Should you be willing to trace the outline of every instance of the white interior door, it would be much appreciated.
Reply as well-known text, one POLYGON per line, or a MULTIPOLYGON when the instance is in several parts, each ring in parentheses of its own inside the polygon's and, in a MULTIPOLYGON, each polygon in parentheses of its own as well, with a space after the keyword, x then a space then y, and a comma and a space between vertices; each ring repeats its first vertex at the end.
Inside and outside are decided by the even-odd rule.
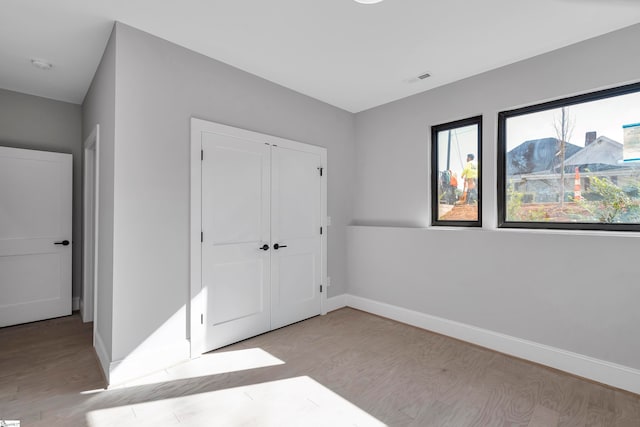
POLYGON ((202 139, 202 271, 202 298, 206 307, 204 311, 205 337, 205 350, 211 350, 268 331, 270 327, 270 297, 269 293, 270 265, 270 147, 262 142, 211 133, 202 132, 202 139))
POLYGON ((274 329, 320 314, 321 310, 321 296, 320 289, 322 273, 321 264, 321 179, 319 168, 322 164, 321 155, 316 151, 309 152, 275 145, 272 149, 272 214, 271 229, 272 239, 271 304, 272 309, 271 326, 274 329))
POLYGON ((71 314, 71 292, 72 173, 72 155, 66 154, 0 147, 0 327, 71 314))

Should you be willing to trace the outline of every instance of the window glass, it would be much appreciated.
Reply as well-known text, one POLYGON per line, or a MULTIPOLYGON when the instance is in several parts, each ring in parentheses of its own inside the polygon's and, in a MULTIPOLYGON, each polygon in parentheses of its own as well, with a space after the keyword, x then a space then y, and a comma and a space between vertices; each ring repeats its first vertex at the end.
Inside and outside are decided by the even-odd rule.
POLYGON ((640 223, 640 86, 636 85, 590 94, 499 114, 499 134, 499 211, 501 226, 524 227, 634 230, 640 223))
POLYGON ((481 204, 480 145, 481 131, 481 116, 440 125, 432 127, 432 211, 433 225, 480 226, 481 204))

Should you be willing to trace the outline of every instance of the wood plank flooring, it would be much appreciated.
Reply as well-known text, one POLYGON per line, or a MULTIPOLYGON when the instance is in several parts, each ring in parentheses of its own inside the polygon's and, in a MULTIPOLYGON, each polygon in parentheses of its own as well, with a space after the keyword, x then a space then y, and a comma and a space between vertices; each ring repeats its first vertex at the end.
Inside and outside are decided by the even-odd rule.
POLYGON ((21 419, 23 426, 150 426, 321 425, 455 426, 605 426, 640 427, 640 396, 613 389, 409 326, 351 309, 346 308, 238 343, 195 360, 106 391, 91 344, 92 324, 83 324, 78 315, 36 323, 0 329, 0 419, 21 419))

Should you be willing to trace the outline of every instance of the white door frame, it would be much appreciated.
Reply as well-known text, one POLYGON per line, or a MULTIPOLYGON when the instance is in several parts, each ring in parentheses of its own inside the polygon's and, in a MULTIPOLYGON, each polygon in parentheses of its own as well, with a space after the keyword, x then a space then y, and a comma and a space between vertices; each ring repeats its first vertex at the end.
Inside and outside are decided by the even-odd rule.
POLYGON ((83 224, 83 294, 81 304, 81 311, 83 322, 89 322, 93 320, 94 344, 97 327, 97 295, 98 249, 99 193, 99 162, 100 158, 99 129, 99 123, 84 142, 84 152, 83 161, 84 165, 83 224))
MULTIPOLYGON (((263 141, 270 144, 293 149, 298 148, 303 143, 225 125, 191 117, 190 169, 190 298, 188 306, 191 358, 196 358, 205 352, 205 328, 202 322, 201 317, 205 309, 206 300, 201 293, 202 286, 201 265, 202 256, 201 247, 202 201, 201 168, 201 137, 202 131, 251 140, 263 141)), ((327 231, 327 155, 326 148, 303 144, 309 147, 315 147, 320 155, 323 178, 321 182, 321 226, 327 231)), ((321 236, 321 264, 323 292, 321 296, 321 315, 327 314, 327 238, 328 232, 324 232, 321 236)))

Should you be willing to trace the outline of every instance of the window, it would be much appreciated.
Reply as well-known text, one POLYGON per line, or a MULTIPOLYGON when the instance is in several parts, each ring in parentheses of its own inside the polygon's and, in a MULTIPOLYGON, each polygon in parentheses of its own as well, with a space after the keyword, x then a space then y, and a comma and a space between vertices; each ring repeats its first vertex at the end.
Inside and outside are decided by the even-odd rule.
POLYGON ((617 230, 640 230, 640 84, 634 84, 499 113, 498 144, 498 213, 500 227, 617 230))
POLYGON ((480 170, 481 166, 481 149, 482 117, 478 116, 432 127, 431 147, 432 225, 461 226, 481 226, 481 219, 482 183, 480 170))

